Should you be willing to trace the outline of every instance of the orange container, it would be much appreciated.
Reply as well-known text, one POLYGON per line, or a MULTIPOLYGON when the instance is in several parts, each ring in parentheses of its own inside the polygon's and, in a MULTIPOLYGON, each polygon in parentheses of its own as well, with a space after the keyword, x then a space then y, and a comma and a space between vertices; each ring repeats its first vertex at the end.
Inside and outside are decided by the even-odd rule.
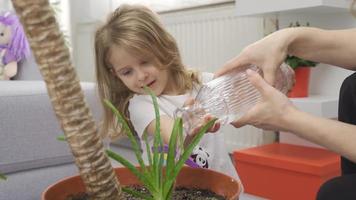
POLYGON ((297 67, 295 70, 295 84, 292 89, 288 94, 288 97, 293 98, 304 97, 308 97, 309 91, 309 87, 310 73, 311 67, 307 66, 303 67, 297 67))
POLYGON ((341 174, 340 165, 340 157, 336 154, 324 149, 287 144, 277 143, 236 151, 233 154, 235 161, 235 166, 244 186, 246 192, 252 194, 274 200, 314 200, 318 190, 322 183, 331 178, 341 174))

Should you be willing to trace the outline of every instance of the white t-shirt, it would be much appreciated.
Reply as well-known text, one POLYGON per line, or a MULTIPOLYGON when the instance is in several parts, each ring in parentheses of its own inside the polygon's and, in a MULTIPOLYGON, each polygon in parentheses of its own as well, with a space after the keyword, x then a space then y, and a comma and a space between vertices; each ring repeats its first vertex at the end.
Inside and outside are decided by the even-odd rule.
MULTIPOLYGON (((225 146, 223 134, 217 132, 215 133, 206 133, 200 142, 195 148, 189 160, 189 161, 193 161, 193 165, 200 167, 212 169, 224 173, 233 177, 239 179, 235 169, 227 152, 225 146)), ((134 95, 130 100, 128 109, 130 114, 130 118, 134 128, 140 139, 144 158, 146 154, 146 149, 144 141, 142 137, 143 133, 146 128, 155 118, 155 113, 151 97, 148 95, 134 95)), ((181 108, 188 97, 195 97, 200 87, 200 86, 194 88, 191 92, 181 95, 174 96, 170 95, 161 95, 157 97, 157 99, 159 110, 161 116, 166 115, 173 118, 174 111, 178 108, 181 108)), ((202 73, 201 80, 203 84, 213 79, 213 74, 209 73, 202 73)), ((153 136, 149 136, 148 139, 149 143, 152 144, 153 136)))

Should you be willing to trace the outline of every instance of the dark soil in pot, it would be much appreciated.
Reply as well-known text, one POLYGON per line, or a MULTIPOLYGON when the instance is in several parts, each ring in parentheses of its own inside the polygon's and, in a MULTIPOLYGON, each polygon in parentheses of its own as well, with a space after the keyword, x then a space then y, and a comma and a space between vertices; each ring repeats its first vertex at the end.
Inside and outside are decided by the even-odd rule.
MULTIPOLYGON (((173 200, 225 200, 225 198, 212 192, 208 190, 189 188, 179 187, 178 186, 173 193, 173 200)), ((78 194, 69 196, 66 200, 89 200, 88 194, 84 193, 80 193, 78 194)), ((146 188, 139 186, 132 186, 130 188, 145 194, 149 194, 146 188)), ((143 200, 126 193, 123 193, 124 197, 123 200, 143 200)))

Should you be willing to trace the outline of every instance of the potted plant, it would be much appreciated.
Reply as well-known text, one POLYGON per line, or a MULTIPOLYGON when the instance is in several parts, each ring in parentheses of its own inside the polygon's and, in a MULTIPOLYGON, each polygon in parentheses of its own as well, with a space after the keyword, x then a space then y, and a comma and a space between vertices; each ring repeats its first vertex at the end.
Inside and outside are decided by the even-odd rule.
MULTIPOLYGON (((125 177, 132 177, 126 169, 114 170, 106 153, 102 141, 95 123, 88 107, 84 99, 84 96, 80 86, 79 79, 71 62, 70 58, 70 54, 55 18, 54 13, 47 0, 36 0, 32 1, 22 0, 12 0, 13 6, 19 16, 28 38, 33 53, 47 87, 49 96, 53 105, 55 113, 59 120, 79 171, 80 176, 70 178, 58 184, 64 186, 63 188, 57 187, 50 187, 57 191, 57 195, 69 192, 73 189, 77 191, 86 191, 92 199, 105 200, 113 200, 120 199, 121 190, 125 177), (66 187, 68 182, 74 182, 75 186, 70 188, 66 187)), ((188 172, 183 169, 181 174, 188 174, 189 178, 182 178, 178 177, 176 185, 183 183, 189 187, 191 182, 198 182, 205 187, 211 182, 214 187, 219 186, 223 188, 229 188, 228 183, 222 183, 213 179, 218 173, 211 174, 212 181, 200 181, 202 176, 211 173, 206 170, 197 173, 197 169, 193 169, 188 172), (193 174, 201 177, 194 179, 193 174)), ((155 159, 154 169, 161 169, 157 166, 162 166, 161 155, 156 153, 155 159)), ((231 187, 238 191, 231 195, 231 198, 238 198, 236 194, 240 190, 236 181, 231 187)), ((173 172, 167 169, 163 172, 175 176, 178 168, 172 167, 173 172)), ((164 184, 163 190, 169 195, 170 184, 164 184)), ((156 173, 153 179, 159 182, 162 177, 156 173)), ((137 172, 146 173, 147 168, 142 168, 137 172)), ((139 180, 145 179, 140 174, 136 174, 139 180)), ((227 177, 228 182, 234 182, 232 179, 227 177)), ((176 129, 180 129, 180 125, 176 125, 176 129)), ((50 197, 49 199, 54 200, 55 198, 50 197)), ((157 144, 161 144, 159 139, 157 144)), ((111 152, 106 152, 111 156, 111 152)), ((182 123, 178 121, 177 124, 182 123)))
MULTIPOLYGON (((291 55, 287 55, 285 62, 287 64, 294 69, 295 73, 295 84, 291 90, 288 94, 288 97, 294 98, 299 97, 307 97, 308 95, 309 86, 310 74, 311 67, 315 67, 318 63, 309 60, 305 60, 295 56, 291 55)), ((297 21, 294 25, 292 22, 289 26, 290 27, 299 27, 301 26, 299 22, 297 21)), ((307 23, 306 26, 309 26, 309 23, 307 23)))
MULTIPOLYGON (((123 116, 109 101, 105 101, 106 105, 113 111, 119 122, 129 138, 134 149, 137 160, 140 166, 136 167, 127 160, 114 152, 110 150, 106 150, 108 156, 116 160, 127 168, 119 168, 115 169, 118 178, 122 186, 124 193, 121 198, 124 199, 131 195, 141 199, 154 200, 158 199, 167 200, 173 197, 180 199, 182 194, 177 193, 173 193, 175 187, 185 188, 192 192, 192 194, 184 194, 184 196, 194 200, 195 196, 189 196, 196 194, 196 190, 207 190, 214 193, 207 194, 206 200, 218 195, 226 199, 237 199, 241 188, 239 182, 223 174, 206 169, 198 168, 182 167, 195 147, 208 129, 213 125, 216 119, 210 121, 200 129, 192 141, 187 147, 183 147, 183 126, 181 118, 176 119, 174 124, 169 143, 166 164, 164 164, 165 153, 161 150, 163 146, 160 134, 160 116, 157 103, 156 96, 148 90, 145 90, 151 95, 154 105, 156 117, 156 129, 153 149, 150 148, 146 136, 145 140, 147 151, 147 155, 149 164, 145 166, 139 146, 132 132, 123 116), (129 187, 135 186, 136 191, 129 187), (143 187, 146 191, 142 192, 143 187)), ((79 194, 78 198, 72 198, 73 200, 83 198, 85 190, 79 176, 75 176, 60 181, 51 186, 43 193, 42 200, 57 200, 64 199, 74 194, 79 194)), ((200 193, 198 198, 202 198, 200 193)))

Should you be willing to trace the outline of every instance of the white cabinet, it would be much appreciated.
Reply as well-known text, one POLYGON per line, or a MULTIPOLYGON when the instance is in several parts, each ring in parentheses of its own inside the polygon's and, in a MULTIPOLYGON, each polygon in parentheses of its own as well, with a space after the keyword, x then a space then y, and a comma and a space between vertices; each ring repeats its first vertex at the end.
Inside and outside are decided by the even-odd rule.
POLYGON ((301 13, 334 13, 347 12, 351 4, 352 0, 236 0, 236 12, 238 16, 250 16, 252 15, 257 16, 269 14, 273 14, 287 12, 292 13, 290 12, 301 13))
MULTIPOLYGON (((293 103, 298 109, 316 116, 332 119, 337 119, 338 111, 338 97, 326 96, 314 96, 316 95, 305 98, 290 98, 293 103)), ((313 143, 303 139, 291 133, 285 132, 280 132, 279 139, 280 142, 283 143, 293 144, 306 146, 317 147, 322 147, 313 143)))
POLYGON ((14 10, 12 5, 11 1, 7 0, 0 0, 0 13, 11 10, 14 10))
POLYGON ((338 109, 338 97, 336 96, 329 96, 315 95, 311 95, 311 96, 304 98, 290 98, 290 99, 297 108, 303 111, 314 115, 317 116, 328 118, 335 118, 337 117, 338 109))

